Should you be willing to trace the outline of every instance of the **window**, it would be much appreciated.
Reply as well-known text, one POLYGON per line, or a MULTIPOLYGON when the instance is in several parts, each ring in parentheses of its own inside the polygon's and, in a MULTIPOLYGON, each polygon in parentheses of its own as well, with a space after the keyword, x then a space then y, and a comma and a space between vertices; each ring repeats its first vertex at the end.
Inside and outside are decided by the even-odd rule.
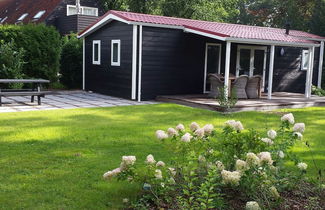
POLYGON ((28 13, 26 13, 22 15, 16 20, 19 21, 23 21, 28 15, 28 13))
POLYGON ((42 11, 40 11, 32 18, 37 19, 38 19, 42 17, 46 11, 44 10, 42 11))
POLYGON ((7 19, 9 17, 6 17, 2 19, 0 23, 0 24, 4 23, 7 19))
POLYGON ((111 65, 114 66, 120 66, 120 40, 112 40, 111 43, 111 65))
POLYGON ((100 65, 101 61, 101 41, 99 40, 94 40, 93 43, 93 55, 92 53, 93 57, 92 55, 93 59, 91 60, 93 60, 93 64, 98 65, 100 65))
POLYGON ((309 51, 307 50, 303 50, 302 53, 302 57, 301 70, 307 70, 309 66, 309 51))
MULTIPOLYGON (((90 7, 85 7, 81 6, 80 8, 81 12, 82 15, 97 16, 98 16, 98 8, 90 7)), ((75 5, 67 5, 67 16, 74 15, 78 14, 77 13, 77 10, 75 5)))

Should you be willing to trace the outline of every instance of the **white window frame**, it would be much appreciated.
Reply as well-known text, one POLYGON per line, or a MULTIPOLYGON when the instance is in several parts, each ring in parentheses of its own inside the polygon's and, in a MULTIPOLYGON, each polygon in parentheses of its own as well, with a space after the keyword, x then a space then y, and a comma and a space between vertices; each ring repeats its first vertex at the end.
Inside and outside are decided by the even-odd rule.
POLYGON ((34 19, 40 19, 46 12, 46 10, 41 10, 43 11, 40 11, 36 14, 35 15, 33 18, 34 19))
POLYGON ((30 14, 27 13, 25 13, 21 15, 17 20, 18 21, 22 21, 30 14))
MULTIPOLYGON (((95 14, 96 12, 95 16, 98 16, 98 8, 94 7, 90 7, 82 6, 80 7, 81 13, 83 16, 84 14, 84 9, 95 9, 95 14)), ((73 8, 77 9, 76 6, 77 5, 67 5, 67 14, 66 12, 67 16, 73 15, 77 15, 75 14, 69 14, 69 8, 73 8)))
POLYGON ((92 49, 92 64, 96 65, 100 65, 101 63, 101 40, 93 40, 92 49), (95 60, 95 45, 98 44, 98 60, 95 60))
POLYGON ((121 40, 111 40, 111 66, 120 66, 121 49, 121 40), (117 50, 118 50, 117 55, 117 62, 114 62, 113 59, 114 51, 113 53, 114 47, 113 49, 114 44, 117 44, 118 45, 117 50))
POLYGON ((302 54, 301 65, 301 70, 305 70, 304 71, 308 70, 309 66, 309 50, 302 50, 302 54), (307 60, 307 65, 308 66, 304 67, 304 64, 307 60))
POLYGON ((208 75, 207 76, 208 60, 208 47, 211 46, 218 46, 219 48, 219 55, 217 59, 219 60, 218 62, 218 66, 216 70, 216 73, 220 74, 221 68, 221 59, 222 45, 217 43, 206 43, 205 50, 205 54, 204 71, 204 79, 203 84, 204 82, 203 91, 205 93, 211 92, 206 90, 207 77, 208 75))

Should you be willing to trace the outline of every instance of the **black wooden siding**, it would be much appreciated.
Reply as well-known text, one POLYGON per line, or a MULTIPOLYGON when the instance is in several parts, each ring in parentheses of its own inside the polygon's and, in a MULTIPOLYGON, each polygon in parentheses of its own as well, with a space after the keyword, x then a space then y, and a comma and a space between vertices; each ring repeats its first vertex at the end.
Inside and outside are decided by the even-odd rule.
POLYGON ((131 99, 132 79, 132 37, 133 33, 132 26, 115 21, 103 27, 94 33, 86 37, 86 71, 85 84, 86 90, 90 90, 96 92, 109 95, 131 99), (121 39, 121 57, 120 66, 111 66, 111 39, 121 39), (101 40, 101 65, 92 65, 92 40, 101 40))

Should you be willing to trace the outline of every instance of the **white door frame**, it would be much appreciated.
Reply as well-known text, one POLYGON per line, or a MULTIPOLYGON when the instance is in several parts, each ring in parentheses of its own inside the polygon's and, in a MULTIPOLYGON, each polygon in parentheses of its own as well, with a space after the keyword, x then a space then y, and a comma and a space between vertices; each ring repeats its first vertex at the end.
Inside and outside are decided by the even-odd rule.
POLYGON ((240 50, 242 49, 246 49, 250 50, 250 64, 249 75, 250 77, 254 75, 254 71, 255 69, 254 65, 255 55, 255 50, 262 50, 264 51, 263 76, 262 74, 263 79, 262 84, 262 91, 264 91, 265 83, 266 68, 267 54, 267 47, 265 46, 261 46, 243 45, 238 45, 237 50, 236 69, 236 77, 240 76, 239 75, 239 70, 241 69, 240 64, 240 50))
POLYGON ((219 46, 219 55, 218 60, 219 58, 218 67, 217 71, 219 75, 221 71, 221 59, 222 45, 217 43, 206 43, 205 50, 205 56, 204 73, 204 83, 203 92, 206 93, 209 91, 206 91, 207 74, 207 62, 208 50, 208 46, 219 46))

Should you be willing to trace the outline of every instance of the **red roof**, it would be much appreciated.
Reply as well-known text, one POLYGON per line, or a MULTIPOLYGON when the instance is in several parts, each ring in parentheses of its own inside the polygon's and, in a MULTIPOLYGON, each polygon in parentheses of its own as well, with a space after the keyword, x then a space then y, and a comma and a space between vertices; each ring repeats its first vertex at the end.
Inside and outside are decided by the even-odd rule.
POLYGON ((160 24, 172 26, 178 26, 182 27, 186 29, 191 29, 196 31, 218 36, 227 38, 226 37, 246 39, 264 40, 273 41, 285 42, 298 43, 315 43, 305 39, 325 39, 325 38, 316 35, 301 31, 291 30, 289 35, 285 35, 285 29, 274 28, 253 26, 234 24, 214 22, 195 20, 179 18, 161 16, 144 14, 111 10, 108 12, 96 22, 88 27, 84 31, 80 33, 80 37, 81 36, 88 32, 93 30, 94 25, 99 22, 107 16, 111 14, 116 16, 126 21, 133 22, 137 22, 155 24, 160 24))
POLYGON ((43 22, 54 10, 62 0, 0 0, 0 18, 3 19, 6 17, 8 18, 4 21, 4 23, 11 24, 15 24, 20 17, 24 14, 26 13, 28 14, 24 19, 22 22, 27 23, 32 21, 34 16, 39 12, 45 10, 45 12, 41 17, 40 19, 36 20, 33 21, 36 22, 43 22))

